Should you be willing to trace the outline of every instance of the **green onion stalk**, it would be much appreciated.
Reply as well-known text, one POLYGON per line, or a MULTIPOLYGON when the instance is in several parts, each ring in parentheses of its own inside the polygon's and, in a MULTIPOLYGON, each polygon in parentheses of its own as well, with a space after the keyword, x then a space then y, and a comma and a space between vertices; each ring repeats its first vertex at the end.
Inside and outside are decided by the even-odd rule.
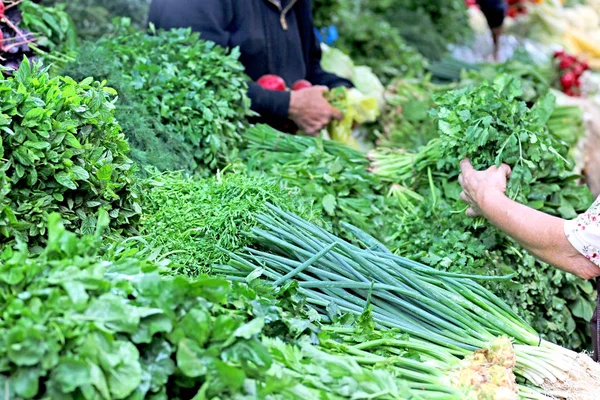
POLYGON ((441 271, 393 254, 384 246, 369 235, 350 225, 344 227, 367 247, 357 247, 294 215, 270 205, 270 211, 256 218, 262 226, 252 229, 260 250, 248 248, 244 255, 232 255, 232 263, 221 271, 230 275, 231 279, 244 279, 250 274, 272 280, 276 286, 293 279, 298 281, 302 292, 310 303, 327 316, 326 307, 333 303, 342 312, 361 315, 367 303, 372 307, 373 319, 379 329, 396 329, 460 358, 485 347, 499 336, 514 338, 516 358, 515 373, 528 381, 530 385, 545 389, 547 395, 570 393, 575 389, 599 394, 600 365, 593 363, 589 357, 578 354, 546 341, 502 300, 475 281, 482 280, 506 280, 514 276, 474 276, 441 271))
POLYGON ((392 182, 412 185, 417 177, 431 167, 435 165, 440 158, 442 158, 441 149, 439 140, 435 139, 429 142, 426 146, 417 153, 413 153, 400 149, 378 148, 369 152, 368 156, 371 161, 369 171, 385 180, 392 182))
POLYGON ((417 210, 417 205, 424 201, 424 197, 410 189, 404 186, 394 183, 390 188, 388 193, 388 197, 396 198, 397 204, 404 213, 408 215, 415 215, 417 210))
POLYGON ((367 161, 364 153, 360 151, 353 149, 339 142, 306 136, 285 134, 267 125, 261 124, 250 127, 244 135, 244 139, 247 141, 249 149, 254 151, 263 150, 287 153, 300 153, 314 147, 322 148, 328 153, 337 156, 343 157, 344 159, 355 160, 362 163, 367 161))

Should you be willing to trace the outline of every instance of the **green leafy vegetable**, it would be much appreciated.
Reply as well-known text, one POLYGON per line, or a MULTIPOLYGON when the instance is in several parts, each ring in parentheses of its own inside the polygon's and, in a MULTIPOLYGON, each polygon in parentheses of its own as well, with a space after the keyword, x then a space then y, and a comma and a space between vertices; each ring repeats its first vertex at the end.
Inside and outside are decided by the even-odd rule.
MULTIPOLYGON (((190 29, 154 32, 149 35, 124 26, 115 35, 102 39, 94 46, 89 46, 81 59, 68 68, 67 72, 78 77, 91 76, 104 79, 114 79, 123 90, 125 106, 134 111, 131 123, 124 122, 127 128, 125 132, 135 150, 133 154, 141 164, 148 163, 161 169, 183 169, 189 172, 207 172, 234 159, 247 123, 246 118, 249 114, 249 100, 246 95, 247 85, 243 66, 238 60, 239 50, 227 51, 211 42, 200 40, 198 33, 192 33, 190 29)), ((123 120, 128 118, 125 108, 121 114, 123 120)))
POLYGON ((285 209, 292 210, 310 220, 318 222, 320 215, 319 209, 311 205, 310 200, 302 196, 298 189, 281 189, 273 180, 266 177, 249 177, 242 174, 226 174, 204 179, 185 178, 178 174, 156 175, 144 183, 145 214, 140 230, 154 246, 160 246, 163 252, 170 254, 170 258, 173 262, 173 272, 194 275, 208 271, 212 264, 225 264, 229 258, 222 250, 236 251, 252 243, 247 234, 256 224, 255 215, 264 210, 267 202, 278 204, 285 209))
POLYGON ((60 212, 69 228, 86 234, 94 229, 99 209, 108 210, 114 229, 124 229, 134 224, 141 211, 132 180, 132 162, 127 156, 129 148, 114 117, 114 91, 90 78, 79 83, 68 77, 50 78, 48 72, 39 65, 24 61, 14 76, 0 82, 0 140, 0 157, 2 161, 0 168, 0 244, 17 238, 35 245, 45 240, 47 216, 53 212, 60 212))

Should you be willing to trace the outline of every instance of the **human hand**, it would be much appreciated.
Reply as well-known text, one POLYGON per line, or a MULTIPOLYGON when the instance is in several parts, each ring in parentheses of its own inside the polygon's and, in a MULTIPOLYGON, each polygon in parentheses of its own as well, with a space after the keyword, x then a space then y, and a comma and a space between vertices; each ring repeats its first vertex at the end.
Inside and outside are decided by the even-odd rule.
POLYGON ((488 199, 492 199, 496 195, 505 195, 507 184, 507 180, 510 176, 511 172, 511 168, 506 164, 502 164, 499 168, 495 166, 491 167, 485 171, 479 171, 475 170, 468 159, 464 159, 461 163, 461 173, 458 179, 464 191, 460 194, 460 198, 470 206, 466 211, 466 215, 470 217, 475 217, 483 215, 484 202, 488 199))
POLYGON ((310 135, 316 135, 333 119, 341 120, 343 116, 341 112, 330 105, 324 97, 324 93, 328 91, 328 88, 323 86, 316 86, 298 91, 292 92, 290 101, 289 118, 303 131, 310 135))

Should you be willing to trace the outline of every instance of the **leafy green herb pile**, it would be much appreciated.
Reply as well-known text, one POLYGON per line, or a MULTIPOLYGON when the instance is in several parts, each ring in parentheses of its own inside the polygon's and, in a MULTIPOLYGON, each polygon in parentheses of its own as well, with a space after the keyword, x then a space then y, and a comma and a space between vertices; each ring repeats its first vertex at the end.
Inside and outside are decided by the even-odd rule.
MULTIPOLYGON (((247 85, 243 66, 238 60, 239 54, 237 50, 227 51, 211 42, 200 40, 198 34, 184 29, 155 32, 151 35, 136 31, 129 27, 123 27, 115 35, 102 39, 76 62, 64 72, 78 77, 91 76, 100 79, 114 78, 124 91, 126 107, 134 110, 134 121, 128 124, 125 132, 135 150, 133 154, 138 162, 152 165, 163 170, 182 169, 191 172, 203 172, 208 169, 213 170, 234 158, 247 124, 246 118, 249 114, 249 100, 246 95, 247 85), (146 120, 138 129, 135 122, 146 120)), ((121 119, 125 120, 127 116, 124 110, 121 119)))
POLYGON ((129 243, 107 248, 100 244, 102 228, 109 221, 106 213, 101 217, 95 235, 80 237, 65 230, 58 214, 52 214, 49 221, 49 240, 46 248, 38 255, 29 254, 24 248, 6 249, 0 254, 0 299, 3 305, 0 323, 0 383, 5 397, 13 399, 170 399, 209 398, 236 399, 267 398, 275 400, 313 398, 331 399, 350 398, 358 393, 365 396, 377 396, 381 393, 394 393, 400 397, 411 396, 410 390, 395 371, 358 365, 366 359, 347 354, 329 354, 299 336, 316 332, 315 320, 306 319, 306 299, 298 293, 297 285, 289 284, 279 288, 254 283, 254 288, 213 277, 201 276, 194 278, 162 276, 168 261, 157 262, 157 254, 138 250, 129 243))
POLYGON ((524 203, 537 180, 552 172, 556 168, 564 171, 566 160, 562 160, 555 147, 560 144, 551 137, 544 125, 550 115, 544 104, 550 102, 552 108, 555 102, 553 97, 538 103, 538 107, 529 109, 525 103, 516 101, 522 93, 519 81, 510 75, 500 75, 491 83, 486 82, 479 86, 456 90, 444 94, 436 99, 438 108, 433 112, 438 121, 441 151, 448 156, 438 161, 438 166, 443 169, 455 170, 463 158, 469 158, 476 169, 488 168, 492 163, 499 167, 502 162, 512 166, 513 170, 507 188, 507 193, 510 197, 524 203))
POLYGON ((162 122, 161 117, 151 110, 139 99, 139 95, 130 83, 130 78, 126 77, 117 66, 118 62, 108 49, 91 42, 86 42, 81 47, 81 51, 76 63, 69 63, 61 73, 77 80, 82 80, 89 76, 105 78, 117 92, 118 97, 115 109, 115 117, 119 122, 126 137, 131 147, 130 157, 141 166, 149 165, 161 171, 171 171, 189 168, 195 163, 189 163, 192 158, 186 145, 178 136, 172 133, 173 128, 166 125, 162 122))
POLYGON ((386 228, 390 226, 390 222, 401 209, 396 208, 394 199, 385 197, 387 188, 379 179, 368 172, 369 161, 363 153, 349 148, 336 142, 306 137, 286 135, 265 125, 258 125, 249 129, 245 136, 248 142, 248 148, 243 155, 248 171, 252 174, 264 174, 276 178, 283 188, 300 188, 303 195, 314 200, 322 209, 324 218, 332 223, 334 232, 339 233, 345 232, 340 222, 348 222, 366 231, 375 233, 378 238, 384 237, 386 228))
POLYGON ((367 9, 362 9, 359 3, 351 1, 341 10, 335 23, 339 30, 340 38, 334 45, 350 56, 356 65, 365 65, 371 67, 373 71, 385 85, 400 76, 405 78, 422 77, 427 64, 424 58, 413 48, 404 41, 396 29, 392 28, 386 20, 367 9))
POLYGON ((554 97, 545 95, 531 110, 522 100, 522 93, 517 80, 505 75, 499 77, 495 83, 485 83, 433 96, 437 99, 432 115, 438 118, 440 137, 434 139, 415 153, 386 150, 379 150, 373 154, 373 172, 392 182, 402 183, 418 192, 425 199, 413 211, 413 215, 404 216, 387 242, 397 253, 438 268, 460 273, 502 275, 516 271, 514 282, 489 282, 487 287, 498 293, 547 338, 575 349, 586 344, 587 319, 591 318, 593 290, 590 284, 537 261, 495 228, 485 225, 475 224, 464 216, 465 205, 459 200, 460 188, 456 181, 460 160, 467 155, 478 168, 487 168, 495 163, 506 162, 514 167, 509 185, 509 194, 531 207, 565 218, 572 218, 589 207, 593 198, 587 187, 577 184, 576 177, 569 171, 568 148, 549 133, 545 122, 559 119, 566 114, 554 106, 554 97))
POLYGON ((188 274, 192 276, 209 271, 212 264, 226 264, 229 258, 224 251, 238 251, 251 244, 251 238, 247 235, 256 224, 255 216, 264 210, 267 202, 277 204, 287 210, 297 213, 307 219, 319 223, 320 211, 312 206, 308 198, 301 196, 298 189, 281 189, 273 180, 266 177, 249 177, 243 174, 226 174, 204 179, 184 177, 176 173, 153 176, 144 183, 144 206, 145 210, 140 229, 147 240, 166 254, 170 254, 172 272, 188 274))
POLYGON ((403 38, 407 43, 415 48, 428 59, 437 59, 447 51, 448 45, 465 43, 470 37, 471 33, 465 2, 460 0, 365 0, 366 6, 385 19, 403 38))
POLYGON ((107 258, 99 256, 99 235, 80 238, 61 227, 59 215, 54 214, 49 221, 49 246, 37 257, 23 251, 6 249, 2 254, 0 264, 0 285, 3 305, 0 346, 2 357, 0 372, 3 390, 11 398, 82 398, 115 399, 156 397, 162 399, 173 398, 198 388, 205 381, 211 381, 208 396, 238 390, 246 374, 261 374, 271 361, 265 348, 255 336, 264 326, 264 317, 250 322, 245 310, 226 309, 230 285, 222 279, 203 277, 193 281, 182 277, 166 278, 160 276, 161 265, 146 259, 131 248, 107 258))
POLYGON ((555 99, 551 94, 541 98, 530 110, 524 102, 518 100, 523 94, 518 79, 508 75, 500 75, 491 83, 486 82, 476 87, 470 87, 449 92, 437 98, 437 108, 432 114, 437 118, 440 135, 439 144, 442 154, 450 155, 438 160, 438 168, 448 171, 456 171, 461 159, 468 157, 476 169, 487 168, 492 164, 499 165, 504 162, 512 167, 512 173, 507 188, 507 194, 521 203, 528 204, 535 208, 566 218, 576 217, 576 211, 589 207, 589 191, 576 184, 567 159, 568 148, 553 137, 545 126, 554 111, 555 99))
POLYGON ((114 91, 90 78, 79 83, 70 78, 52 78, 40 64, 31 65, 26 59, 14 75, 0 82, 0 135, 0 157, 2 161, 0 168, 0 244, 16 238, 35 245, 45 239, 47 214, 60 211, 68 228, 86 233, 94 227, 98 211, 105 208, 110 214, 112 227, 122 229, 134 223, 141 210, 133 185, 132 174, 132 162, 127 156, 129 147, 114 117, 114 91))

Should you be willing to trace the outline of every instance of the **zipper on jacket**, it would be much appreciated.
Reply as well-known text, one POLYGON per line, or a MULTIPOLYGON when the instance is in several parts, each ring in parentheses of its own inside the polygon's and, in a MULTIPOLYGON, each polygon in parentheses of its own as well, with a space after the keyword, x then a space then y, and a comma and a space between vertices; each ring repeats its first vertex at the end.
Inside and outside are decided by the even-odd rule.
POLYGON ((288 25, 286 20, 286 16, 287 14, 295 4, 298 0, 291 0, 289 4, 284 8, 282 9, 281 5, 272 0, 266 0, 270 3, 276 7, 280 12, 280 22, 283 29, 283 30, 287 31, 288 29, 288 25))

